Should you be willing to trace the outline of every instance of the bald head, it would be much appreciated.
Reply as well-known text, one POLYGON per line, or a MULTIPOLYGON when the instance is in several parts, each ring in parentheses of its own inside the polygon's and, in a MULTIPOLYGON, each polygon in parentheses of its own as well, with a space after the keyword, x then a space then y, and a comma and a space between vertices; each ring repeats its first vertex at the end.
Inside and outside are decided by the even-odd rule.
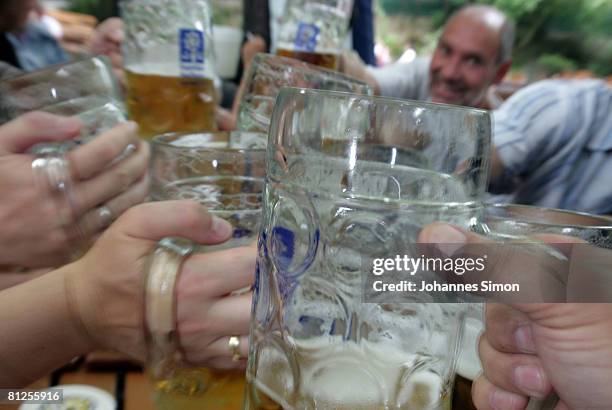
POLYGON ((484 108, 488 108, 486 96, 489 87, 500 82, 510 66, 514 29, 512 22, 500 11, 490 6, 476 5, 462 8, 449 19, 439 40, 430 65, 430 99, 436 102, 484 108))
POLYGON ((447 25, 454 23, 465 24, 479 24, 487 28, 490 34, 494 35, 498 44, 498 61, 502 62, 510 60, 512 55, 512 51, 515 35, 515 23, 501 11, 493 6, 483 5, 468 5, 455 12, 447 21, 447 25))

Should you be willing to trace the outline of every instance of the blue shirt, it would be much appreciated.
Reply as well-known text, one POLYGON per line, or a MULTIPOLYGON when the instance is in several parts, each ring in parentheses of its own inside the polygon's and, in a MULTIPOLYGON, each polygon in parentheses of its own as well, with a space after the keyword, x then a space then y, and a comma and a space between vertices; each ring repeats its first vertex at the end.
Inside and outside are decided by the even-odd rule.
POLYGON ((6 38, 11 43, 17 58, 20 68, 26 71, 33 71, 55 64, 66 62, 69 58, 57 41, 43 26, 37 23, 29 23, 25 31, 17 35, 7 33, 6 38))
POLYGON ((494 193, 512 193, 512 201, 517 203, 581 211, 599 214, 612 214, 612 89, 600 80, 546 80, 534 84, 516 93, 494 113, 494 144, 504 166, 503 176, 491 182, 490 190, 494 193))

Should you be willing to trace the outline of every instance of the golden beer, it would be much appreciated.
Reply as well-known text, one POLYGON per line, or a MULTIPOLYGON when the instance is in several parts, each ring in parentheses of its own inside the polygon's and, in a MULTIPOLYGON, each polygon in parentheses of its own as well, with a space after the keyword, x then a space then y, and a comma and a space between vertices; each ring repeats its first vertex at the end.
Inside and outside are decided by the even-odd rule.
POLYGON ((297 59, 311 64, 323 67, 329 69, 333 70, 337 70, 339 66, 339 55, 336 53, 320 53, 301 51, 290 50, 281 48, 277 48, 277 55, 285 57, 297 59))
POLYGON ((389 344, 364 341, 358 342, 334 342, 329 336, 296 342, 296 349, 288 357, 289 347, 281 350, 270 346, 259 351, 255 374, 247 373, 246 410, 295 410, 300 409, 327 410, 451 410, 451 387, 444 382, 443 377, 428 369, 426 363, 433 358, 399 351, 389 344), (290 357, 297 361, 292 366, 290 357), (300 371, 293 372, 292 367, 300 371))
POLYGON ((170 132, 192 132, 213 131, 217 130, 215 118, 215 90, 213 81, 208 78, 182 78, 178 76, 171 76, 138 72, 128 67, 126 71, 127 81, 127 106, 130 118, 139 124, 141 136, 147 139, 160 134, 170 132))
POLYGON ((245 383, 244 370, 215 370, 204 368, 178 370, 171 380, 154 380, 154 401, 158 410, 238 410, 242 408, 245 383))

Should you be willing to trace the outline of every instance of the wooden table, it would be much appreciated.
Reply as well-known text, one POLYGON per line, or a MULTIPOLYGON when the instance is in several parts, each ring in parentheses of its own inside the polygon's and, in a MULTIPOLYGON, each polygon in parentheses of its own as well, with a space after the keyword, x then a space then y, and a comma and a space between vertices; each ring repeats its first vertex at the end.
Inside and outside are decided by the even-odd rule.
MULTIPOLYGON (((114 396, 117 402, 117 410, 154 410, 148 377, 136 364, 123 360, 113 362, 109 360, 94 361, 81 359, 81 361, 55 372, 51 375, 40 380, 28 387, 30 389, 42 389, 52 386, 70 384, 84 384, 94 386, 104 390, 114 396)), ((453 410, 475 410, 471 400, 470 391, 472 382, 457 375, 453 397, 453 410)), ((0 410, 17 410, 19 405, 0 405, 0 410)))

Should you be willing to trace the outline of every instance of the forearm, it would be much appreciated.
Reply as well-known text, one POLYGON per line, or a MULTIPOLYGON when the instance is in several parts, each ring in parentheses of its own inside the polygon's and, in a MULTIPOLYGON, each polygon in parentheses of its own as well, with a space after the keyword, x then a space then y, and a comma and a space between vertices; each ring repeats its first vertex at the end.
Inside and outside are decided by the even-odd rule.
POLYGON ((69 265, 36 279, 0 292, 0 330, 2 334, 0 344, 0 387, 18 387, 27 385, 74 358, 91 350, 92 344, 71 312, 70 304, 65 284, 66 274, 72 267, 69 265))
POLYGON ((342 53, 339 71, 348 76, 362 81, 370 86, 375 95, 380 95, 380 86, 376 78, 368 70, 366 66, 356 54, 352 52, 348 52, 343 54, 342 53))
POLYGON ((45 268, 32 270, 22 271, 14 269, 10 269, 9 267, 0 267, 0 291, 20 284, 36 278, 42 275, 51 271, 51 269, 45 268))

